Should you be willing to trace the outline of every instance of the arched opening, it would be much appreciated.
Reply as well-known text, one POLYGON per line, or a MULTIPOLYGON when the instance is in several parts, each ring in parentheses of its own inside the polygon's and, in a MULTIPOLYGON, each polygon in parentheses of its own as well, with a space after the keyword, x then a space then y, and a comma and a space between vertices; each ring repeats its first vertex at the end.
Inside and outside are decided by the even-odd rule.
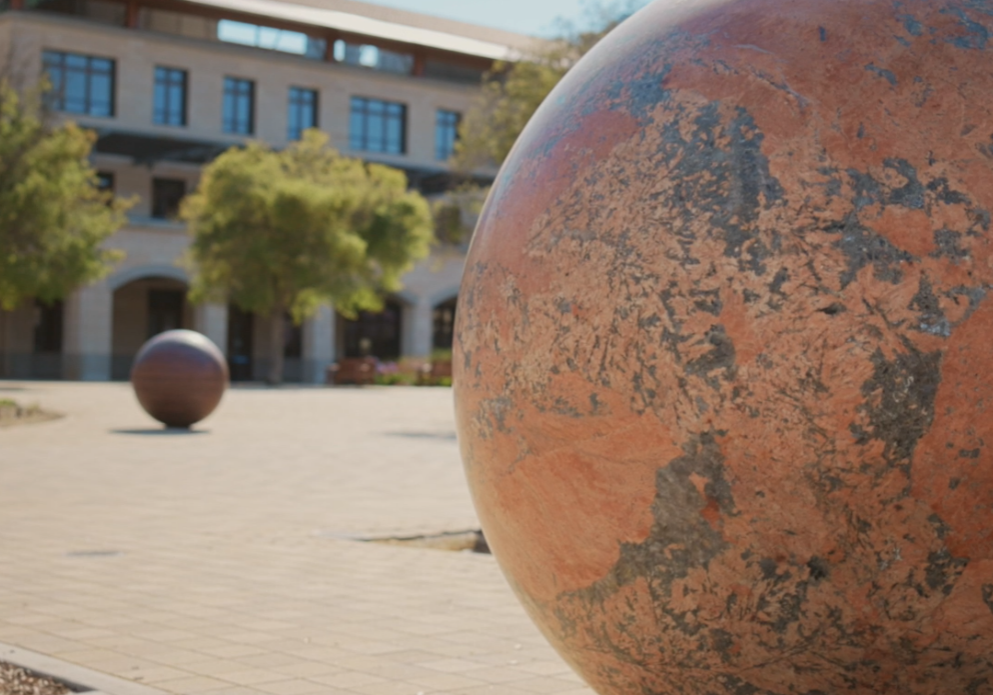
POLYGON ((179 280, 163 277, 147 277, 128 282, 115 290, 113 296, 113 316, 111 378, 117 380, 127 380, 129 376, 134 357, 142 345, 151 337, 165 331, 193 327, 193 311, 191 305, 186 301, 187 285, 179 280))
POLYGON ((435 306, 433 310, 433 337, 432 348, 436 351, 451 351, 453 344, 454 326, 457 302, 457 297, 454 297, 435 306))
POLYGON ((355 321, 339 316, 338 332, 342 336, 344 357, 355 357, 372 356, 382 360, 397 360, 401 354, 402 320, 403 308, 401 302, 395 298, 387 298, 382 312, 360 312, 355 321))

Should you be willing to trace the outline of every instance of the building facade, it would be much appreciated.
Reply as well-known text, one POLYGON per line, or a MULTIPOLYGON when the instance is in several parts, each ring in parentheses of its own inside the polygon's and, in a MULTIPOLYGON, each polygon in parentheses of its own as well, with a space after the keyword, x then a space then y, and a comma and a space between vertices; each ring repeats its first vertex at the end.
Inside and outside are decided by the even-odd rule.
MULTIPOLYGON (((189 241, 185 226, 174 220, 180 199, 196 187, 201 167, 228 147, 256 138, 282 148, 311 126, 324 130, 342 153, 404 169, 412 186, 429 196, 442 194, 451 183, 447 165, 460 118, 477 95, 482 74, 494 64, 530 47, 529 37, 343 0, 0 0, 0 58, 8 75, 49 76, 52 108, 97 133, 92 159, 103 186, 137 200, 126 225, 106 245, 125 251, 126 258, 106 279, 76 291, 63 302, 48 306, 38 303, 0 314, 0 378, 125 379, 140 344, 159 331, 185 326, 208 335, 227 354, 234 379, 259 379, 266 371, 268 317, 251 316, 230 305, 191 305, 185 297, 189 278, 182 262, 189 241)), ((388 298, 385 311, 348 322, 326 307, 300 327, 285 322, 286 380, 318 383, 330 361, 367 352, 381 358, 420 357, 449 346, 465 248, 443 244, 404 278, 404 291, 388 298)))

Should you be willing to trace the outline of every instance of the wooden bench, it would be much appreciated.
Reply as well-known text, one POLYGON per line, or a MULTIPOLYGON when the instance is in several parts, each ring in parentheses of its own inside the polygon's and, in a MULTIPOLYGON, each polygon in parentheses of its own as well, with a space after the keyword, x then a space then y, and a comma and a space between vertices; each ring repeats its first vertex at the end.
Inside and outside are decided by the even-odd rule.
POLYGON ((353 384, 358 385, 370 385, 374 383, 377 366, 377 360, 373 356, 363 358, 344 358, 327 367, 326 384, 333 385, 353 384))
POLYGON ((424 365, 418 373, 418 384, 423 385, 437 385, 442 378, 452 379, 452 364, 450 360, 437 360, 424 365))

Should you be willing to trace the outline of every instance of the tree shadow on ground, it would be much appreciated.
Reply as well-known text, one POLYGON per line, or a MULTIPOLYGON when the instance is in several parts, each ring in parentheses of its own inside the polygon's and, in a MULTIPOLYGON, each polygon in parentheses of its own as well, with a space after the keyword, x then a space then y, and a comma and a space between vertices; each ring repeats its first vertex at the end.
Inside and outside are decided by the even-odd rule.
POLYGON ((194 435, 209 434, 210 430, 179 429, 181 428, 147 428, 145 429, 138 428, 134 429, 113 429, 109 430, 112 434, 117 434, 147 436, 177 436, 194 435))

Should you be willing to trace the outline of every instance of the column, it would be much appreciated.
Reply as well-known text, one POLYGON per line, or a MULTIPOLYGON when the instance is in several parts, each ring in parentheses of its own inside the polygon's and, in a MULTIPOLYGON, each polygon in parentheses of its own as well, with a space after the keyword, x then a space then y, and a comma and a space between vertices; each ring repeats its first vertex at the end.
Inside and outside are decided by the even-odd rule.
POLYGON ((335 355, 335 315, 330 306, 322 306, 315 315, 305 321, 302 327, 302 366, 303 370, 302 379, 303 383, 323 384, 325 379, 325 371, 328 365, 334 361, 335 355))
POLYGON ((207 337, 216 344, 223 354, 227 355, 228 349, 227 343, 228 321, 228 308, 227 304, 206 303, 194 306, 194 329, 207 337))
POLYGON ((416 304, 406 306, 404 311, 403 330, 403 338, 401 348, 403 356, 414 358, 428 358, 432 352, 433 344, 433 306, 427 298, 419 297, 416 304))
POLYGON ((105 281, 100 283, 76 290, 65 302, 64 327, 64 346, 66 378, 87 381, 105 381, 111 378, 113 315, 113 293, 105 281))

